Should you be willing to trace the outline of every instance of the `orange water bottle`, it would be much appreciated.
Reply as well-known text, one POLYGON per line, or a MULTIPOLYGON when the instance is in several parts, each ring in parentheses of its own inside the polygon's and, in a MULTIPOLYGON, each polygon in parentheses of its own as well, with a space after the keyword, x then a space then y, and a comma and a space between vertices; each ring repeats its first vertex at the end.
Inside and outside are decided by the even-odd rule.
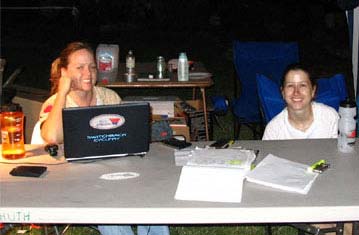
POLYGON ((11 103, 1 107, 1 129, 2 151, 2 157, 9 160, 22 158, 25 156, 24 139, 24 132, 23 128, 24 122, 24 115, 21 106, 18 104, 11 103))

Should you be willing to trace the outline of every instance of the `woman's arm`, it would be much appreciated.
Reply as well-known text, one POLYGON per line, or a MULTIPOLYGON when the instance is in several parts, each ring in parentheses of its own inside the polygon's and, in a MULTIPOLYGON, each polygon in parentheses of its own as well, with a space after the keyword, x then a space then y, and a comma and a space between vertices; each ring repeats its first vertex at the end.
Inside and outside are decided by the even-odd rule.
POLYGON ((52 108, 47 118, 43 123, 41 127, 41 135, 44 140, 49 143, 56 144, 63 143, 63 135, 62 114, 62 110, 66 105, 66 97, 70 91, 71 85, 71 79, 67 77, 61 77, 59 81, 59 85, 57 94, 52 108))

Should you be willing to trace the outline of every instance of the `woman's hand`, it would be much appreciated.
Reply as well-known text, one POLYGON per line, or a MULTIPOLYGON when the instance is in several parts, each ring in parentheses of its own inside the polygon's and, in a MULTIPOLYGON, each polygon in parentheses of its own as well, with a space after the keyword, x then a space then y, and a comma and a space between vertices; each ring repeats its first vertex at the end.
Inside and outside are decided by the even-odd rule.
POLYGON ((72 86, 72 79, 66 76, 62 76, 59 80, 58 93, 66 96, 71 90, 72 86))

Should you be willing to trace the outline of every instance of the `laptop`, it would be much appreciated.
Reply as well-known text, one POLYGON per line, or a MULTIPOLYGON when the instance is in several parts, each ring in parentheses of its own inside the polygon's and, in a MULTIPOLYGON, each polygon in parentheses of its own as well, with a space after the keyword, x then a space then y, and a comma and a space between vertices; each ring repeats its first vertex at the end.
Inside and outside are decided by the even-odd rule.
POLYGON ((63 118, 64 148, 64 153, 66 160, 71 161, 93 159, 99 159, 113 157, 121 157, 131 155, 140 155, 144 156, 149 150, 150 134, 150 108, 149 103, 141 102, 143 103, 137 103, 110 105, 91 106, 87 107, 64 108, 62 112, 63 118))

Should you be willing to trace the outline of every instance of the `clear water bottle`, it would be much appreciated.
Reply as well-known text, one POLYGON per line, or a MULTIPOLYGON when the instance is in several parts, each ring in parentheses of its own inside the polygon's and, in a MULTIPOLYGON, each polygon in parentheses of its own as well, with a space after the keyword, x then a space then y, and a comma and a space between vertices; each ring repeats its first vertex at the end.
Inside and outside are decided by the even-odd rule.
POLYGON ((178 81, 184 81, 184 82, 189 80, 189 74, 188 59, 186 53, 182 52, 183 53, 180 53, 178 61, 178 71, 177 69, 178 75, 178 81))
POLYGON ((125 78, 126 82, 131 82, 135 81, 136 77, 135 66, 135 57, 132 51, 133 50, 129 50, 129 51, 126 57, 126 69, 125 78))
POLYGON ((355 144, 356 132, 356 123, 355 119, 356 113, 356 106, 355 102, 348 100, 341 102, 339 109, 339 114, 340 118, 338 126, 339 131, 338 140, 338 148, 340 152, 348 153, 353 151, 353 145, 355 144))

